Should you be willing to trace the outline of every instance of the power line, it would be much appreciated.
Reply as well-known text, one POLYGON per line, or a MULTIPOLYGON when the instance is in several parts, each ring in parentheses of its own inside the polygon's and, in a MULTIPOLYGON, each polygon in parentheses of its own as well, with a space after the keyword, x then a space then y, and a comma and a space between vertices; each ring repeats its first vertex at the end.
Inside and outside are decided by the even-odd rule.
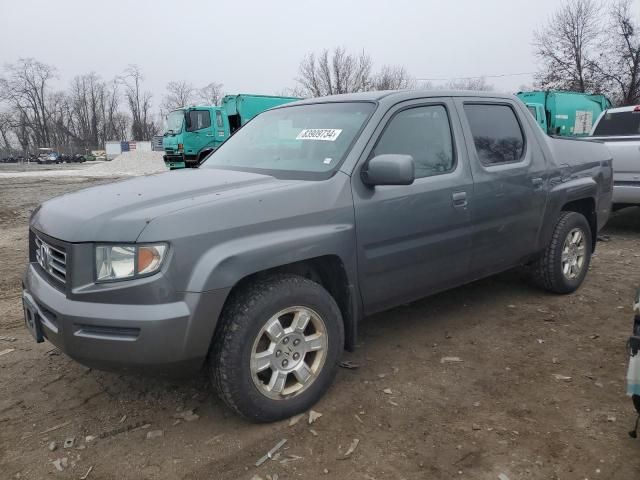
POLYGON ((459 77, 437 78, 416 78, 416 80, 421 81, 438 81, 461 80, 466 80, 482 78, 497 78, 517 76, 532 75, 538 72, 521 72, 517 73, 512 73, 496 74, 488 75, 466 76, 459 77))

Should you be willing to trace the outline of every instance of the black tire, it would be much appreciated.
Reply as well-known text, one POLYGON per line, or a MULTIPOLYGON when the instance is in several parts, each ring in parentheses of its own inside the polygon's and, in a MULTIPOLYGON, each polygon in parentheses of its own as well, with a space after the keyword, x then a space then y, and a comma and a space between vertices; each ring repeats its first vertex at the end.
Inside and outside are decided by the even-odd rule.
POLYGON ((543 288, 553 293, 564 294, 572 293, 580 287, 588 271, 592 252, 592 234, 590 226, 586 218, 578 212, 562 211, 555 226, 550 243, 532 266, 534 282, 543 288), (584 237, 585 250, 583 263, 579 272, 574 278, 569 278, 563 272, 561 257, 565 242, 570 232, 575 230, 579 229, 584 237))
POLYGON ((232 294, 223 311, 209 357, 210 370, 213 382, 220 396, 230 408, 242 416, 254 422, 269 422, 284 419, 307 410, 323 396, 333 382, 344 345, 344 327, 341 313, 334 299, 321 285, 303 277, 292 275, 276 275, 249 284, 232 294), (250 364, 254 342, 266 322, 278 312, 294 306, 306 307, 315 311, 323 320, 327 337, 327 343, 325 360, 312 383, 298 394, 282 399, 267 398, 257 387, 252 376, 250 364))

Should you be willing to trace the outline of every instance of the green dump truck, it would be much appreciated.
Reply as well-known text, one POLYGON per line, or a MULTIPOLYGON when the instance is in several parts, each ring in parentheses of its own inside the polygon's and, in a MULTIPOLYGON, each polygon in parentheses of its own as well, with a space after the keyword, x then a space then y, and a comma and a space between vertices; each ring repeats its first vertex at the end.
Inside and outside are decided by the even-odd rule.
POLYGON ((581 136, 589 134, 594 123, 602 112, 611 107, 611 103, 604 95, 588 94, 578 92, 560 91, 524 91, 516 94, 525 104, 543 130, 549 135, 566 136, 581 136))
POLYGON ((174 169, 198 166, 203 159, 214 150, 239 128, 258 114, 270 108, 294 101, 300 98, 271 96, 239 94, 237 95, 228 95, 223 98, 220 106, 200 106, 184 107, 170 112, 167 118, 167 128, 163 137, 164 161, 170 169, 174 169))

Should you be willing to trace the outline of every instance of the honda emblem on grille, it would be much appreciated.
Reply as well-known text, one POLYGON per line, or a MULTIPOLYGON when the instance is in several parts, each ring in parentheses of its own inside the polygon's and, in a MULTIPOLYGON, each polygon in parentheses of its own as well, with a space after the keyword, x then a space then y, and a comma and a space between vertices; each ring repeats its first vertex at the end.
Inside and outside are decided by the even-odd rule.
POLYGON ((39 259, 39 263, 42 268, 49 273, 50 269, 50 253, 49 248, 46 244, 42 243, 40 246, 39 259))

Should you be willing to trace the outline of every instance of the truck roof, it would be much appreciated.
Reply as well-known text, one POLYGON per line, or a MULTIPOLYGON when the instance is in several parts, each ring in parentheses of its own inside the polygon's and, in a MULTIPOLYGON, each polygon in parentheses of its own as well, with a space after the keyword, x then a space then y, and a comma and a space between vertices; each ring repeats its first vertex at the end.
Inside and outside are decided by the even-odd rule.
POLYGON ((294 105, 318 103, 340 102, 351 101, 388 101, 393 104, 398 101, 409 100, 416 98, 443 97, 464 97, 493 98, 514 100, 518 98, 512 95, 494 92, 487 92, 456 90, 387 90, 385 91, 375 91, 333 95, 321 97, 310 98, 287 104, 277 108, 294 105))

